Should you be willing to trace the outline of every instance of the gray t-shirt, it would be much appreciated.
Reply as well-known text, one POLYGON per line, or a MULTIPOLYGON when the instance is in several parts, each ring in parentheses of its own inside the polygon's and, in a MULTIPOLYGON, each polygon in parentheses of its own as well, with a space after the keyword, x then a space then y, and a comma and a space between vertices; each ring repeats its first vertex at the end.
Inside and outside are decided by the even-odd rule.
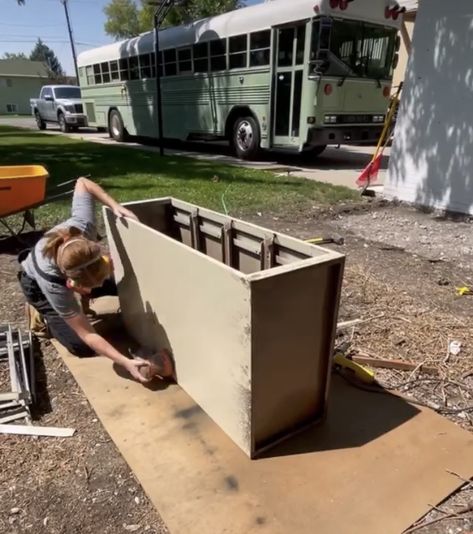
MULTIPOLYGON (((78 302, 72 290, 60 284, 52 283, 46 280, 36 271, 31 252, 23 262, 22 266, 27 275, 35 280, 50 304, 55 311, 63 318, 71 318, 79 314, 81 310, 78 302)), ((97 235, 95 213, 95 205, 94 198, 87 192, 74 193, 72 203, 72 213, 70 218, 52 229, 75 227, 82 231, 85 237, 92 240, 97 240, 97 235)), ((34 252, 38 267, 47 274, 64 278, 54 261, 43 256, 43 249, 48 239, 44 237, 34 246, 34 252)))

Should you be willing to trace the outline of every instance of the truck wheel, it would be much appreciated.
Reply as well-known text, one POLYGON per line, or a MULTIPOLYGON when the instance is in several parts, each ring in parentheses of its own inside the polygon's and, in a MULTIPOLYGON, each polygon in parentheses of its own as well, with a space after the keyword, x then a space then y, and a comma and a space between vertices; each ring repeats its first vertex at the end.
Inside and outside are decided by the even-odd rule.
POLYGON ((237 156, 242 159, 253 159, 260 150, 260 130, 257 122, 251 115, 246 117, 240 117, 235 121, 233 131, 232 144, 237 156))
POLYGON ((63 113, 59 113, 58 115, 58 119, 59 125, 61 132, 66 133, 67 133, 70 131, 70 127, 67 123, 65 117, 63 113))
POLYGON ((46 123, 41 117, 38 111, 36 109, 35 114, 35 118, 37 126, 39 130, 45 130, 46 128, 46 123))
POLYGON ((127 140, 129 136, 124 126, 123 120, 119 111, 117 110, 112 110, 109 117, 109 132, 112 138, 117 141, 122 142, 127 140))

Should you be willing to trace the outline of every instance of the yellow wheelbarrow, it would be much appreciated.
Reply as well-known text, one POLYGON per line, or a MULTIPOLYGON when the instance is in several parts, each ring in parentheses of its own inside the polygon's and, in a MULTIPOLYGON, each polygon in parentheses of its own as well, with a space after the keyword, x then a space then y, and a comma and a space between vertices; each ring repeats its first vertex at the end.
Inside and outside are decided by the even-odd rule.
POLYGON ((0 223, 14 236, 18 236, 24 229, 27 222, 35 230, 35 223, 33 209, 42 205, 71 196, 73 190, 71 186, 76 180, 70 180, 50 188, 46 187, 49 174, 45 167, 38 165, 29 165, 27 166, 0 166, 0 223), (19 213, 23 213, 23 223, 19 232, 14 232, 3 218, 19 213))

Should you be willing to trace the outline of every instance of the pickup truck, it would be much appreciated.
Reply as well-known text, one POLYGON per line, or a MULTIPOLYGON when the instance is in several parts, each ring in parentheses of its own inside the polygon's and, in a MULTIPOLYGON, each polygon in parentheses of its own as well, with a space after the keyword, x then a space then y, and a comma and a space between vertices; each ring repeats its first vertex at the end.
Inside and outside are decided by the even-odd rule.
POLYGON ((86 116, 81 99, 80 87, 67 85, 47 85, 42 87, 39 98, 30 100, 32 113, 40 130, 46 129, 47 123, 54 123, 58 124, 62 132, 68 132, 72 130, 76 130, 81 126, 85 127, 88 125, 86 116))

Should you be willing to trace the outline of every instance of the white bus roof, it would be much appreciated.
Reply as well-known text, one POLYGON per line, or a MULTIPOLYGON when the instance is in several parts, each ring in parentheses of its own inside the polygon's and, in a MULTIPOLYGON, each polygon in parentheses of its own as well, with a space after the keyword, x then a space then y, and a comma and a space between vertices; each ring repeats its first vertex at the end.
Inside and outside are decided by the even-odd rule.
MULTIPOLYGON (((222 15, 201 20, 185 25, 165 29, 160 31, 160 49, 189 46, 198 42, 256 32, 293 21, 308 19, 316 16, 316 7, 321 14, 368 21, 398 28, 400 24, 400 17, 396 23, 391 19, 384 19, 385 0, 353 0, 346 11, 332 10, 329 5, 329 0, 273 0, 233 11, 222 15)), ((153 32, 147 32, 136 37, 82 52, 78 57, 78 63, 79 67, 130 56, 154 52, 154 37, 153 32)))

